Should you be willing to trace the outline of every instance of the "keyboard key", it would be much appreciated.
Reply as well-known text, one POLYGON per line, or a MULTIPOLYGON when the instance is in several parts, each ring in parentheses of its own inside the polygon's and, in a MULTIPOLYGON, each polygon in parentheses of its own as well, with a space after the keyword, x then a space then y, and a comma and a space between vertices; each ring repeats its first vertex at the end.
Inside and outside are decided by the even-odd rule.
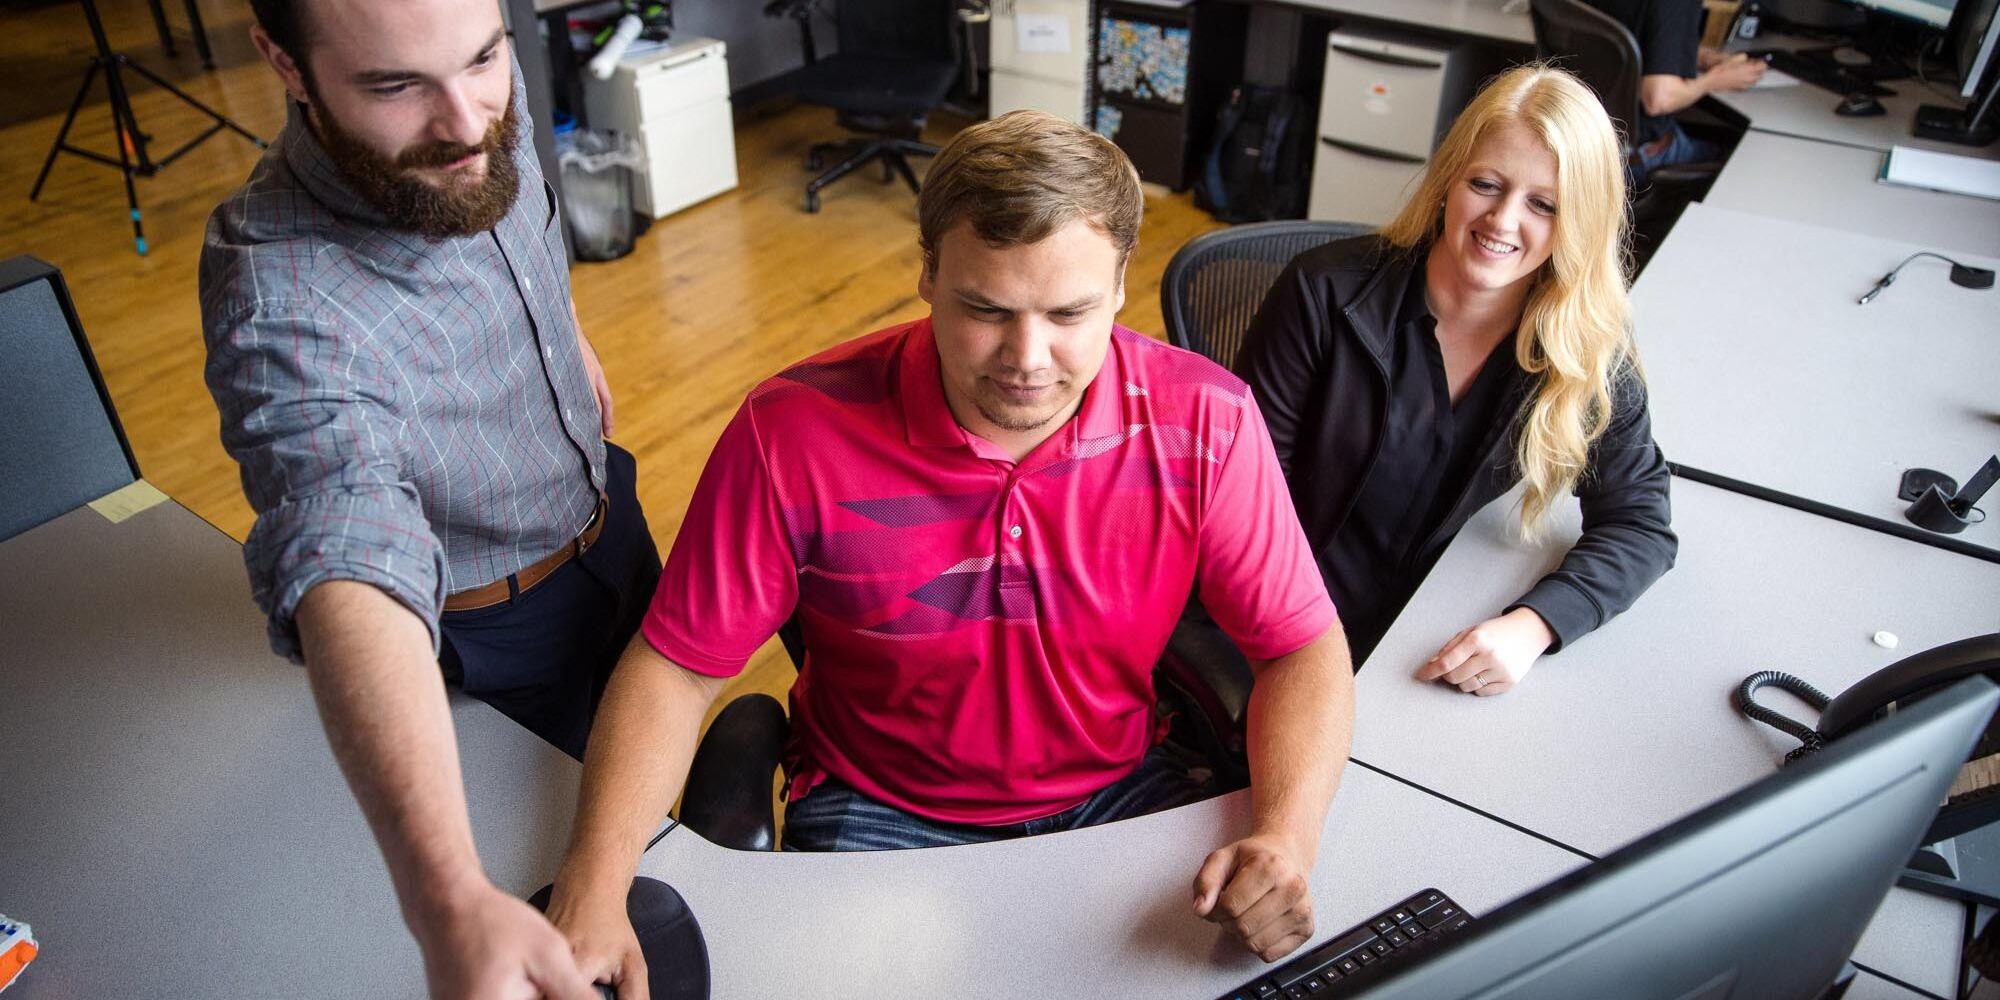
POLYGON ((1404 903, 1402 908, 1406 909, 1413 913, 1420 913, 1444 901, 1443 895, 1435 889, 1429 889, 1412 897, 1404 903))
POLYGON ((1268 1000, 1279 995, 1279 989, 1267 979, 1258 983, 1255 989, 1256 1000, 1268 1000))
POLYGON ((1287 1000, 1306 1000, 1307 994, 1303 986, 1298 985, 1294 985, 1286 989, 1284 994, 1287 1000))
POLYGON ((1405 908, 1400 907, 1389 913, 1389 919, 1398 924, 1409 922, 1413 916, 1413 912, 1405 908))
POLYGON ((1461 930, 1468 926, 1471 922, 1470 917, 1461 916, 1446 926, 1445 930, 1450 931, 1456 931, 1461 930))
POLYGON ((1355 957, 1345 957, 1336 962, 1336 966, 1342 973, 1350 975, 1360 972, 1360 964, 1355 957))
POLYGON ((1326 984, 1315 974, 1309 977, 1300 984, 1305 989, 1307 997, 1314 997, 1323 994, 1326 989, 1326 984))
POLYGON ((1396 948, 1400 948, 1409 943, 1411 939, 1400 930, 1392 930, 1383 937, 1388 944, 1396 948))
POLYGON ((1461 911, 1455 906, 1449 903, 1442 903, 1418 915, 1419 922, 1429 929, 1434 929, 1461 916, 1461 911))
POLYGON ((1385 935, 1389 932, 1395 929, 1395 922, 1385 917, 1374 920, 1370 925, 1376 934, 1381 935, 1385 935))
POLYGON ((1370 950, 1364 949, 1355 953, 1353 957, 1357 961, 1363 966, 1367 966, 1378 960, 1376 954, 1370 950))
POLYGON ((1399 925, 1398 929, 1403 933, 1413 939, 1421 937, 1428 933, 1422 925, 1413 920, 1399 925))
POLYGON ((1388 955, 1393 950, 1390 944, 1385 941, 1378 940, 1378 941, 1370 945, 1370 949, 1378 956, 1388 955))

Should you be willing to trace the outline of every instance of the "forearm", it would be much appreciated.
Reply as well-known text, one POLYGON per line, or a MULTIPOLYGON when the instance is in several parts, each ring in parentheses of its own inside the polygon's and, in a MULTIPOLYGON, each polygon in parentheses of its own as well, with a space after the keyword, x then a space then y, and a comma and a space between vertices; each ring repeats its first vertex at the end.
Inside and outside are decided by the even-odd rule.
POLYGON ((395 599, 369 584, 331 580, 312 589, 299 604, 296 616, 314 698, 335 757, 384 855, 407 923, 422 937, 423 927, 461 891, 485 884, 470 828, 447 698, 425 623, 395 599))
POLYGON ((587 749, 577 819, 556 884, 557 899, 614 892, 622 900, 648 839, 656 831, 686 781, 703 717, 726 681, 692 673, 666 660, 640 636, 635 636, 613 674, 601 702, 587 749))
POLYGON ((1301 649, 1276 660, 1252 663, 1257 676, 1248 711, 1248 747, 1253 799, 1253 836, 1275 836, 1294 846, 1307 866, 1314 861, 1324 820, 1348 757, 1353 721, 1353 687, 1351 661, 1342 630, 1337 623, 1326 634, 1301 649))
POLYGON ((1644 110, 1648 115, 1661 116, 1673 114, 1692 106, 1713 89, 1713 75, 1712 70, 1692 79, 1669 75, 1649 75, 1642 79, 1641 100, 1644 110))

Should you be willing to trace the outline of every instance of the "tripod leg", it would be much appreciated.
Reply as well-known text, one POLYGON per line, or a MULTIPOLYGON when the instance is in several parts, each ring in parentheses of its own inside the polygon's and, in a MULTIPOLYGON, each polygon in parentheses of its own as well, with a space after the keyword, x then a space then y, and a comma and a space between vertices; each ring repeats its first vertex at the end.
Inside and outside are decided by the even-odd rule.
MULTIPOLYGON (((120 133, 117 137, 121 163, 127 163, 128 184, 130 173, 135 171, 144 176, 151 176, 155 171, 146 147, 151 138, 141 131, 124 85, 121 69, 131 65, 123 55, 114 54, 104 68, 111 95, 114 131, 120 133)), ((151 76, 142 70, 142 75, 151 76)))
POLYGON ((175 57, 177 53, 168 23, 163 10, 162 0, 147 0, 151 15, 162 46, 166 54, 170 57, 175 57))
POLYGON ((258 148, 268 148, 268 143, 235 122, 135 62, 119 57, 123 66, 139 74, 155 85, 168 92, 221 125, 234 131, 255 144, 258 148))
POLYGON ((65 142, 66 138, 80 107, 89 91, 99 67, 97 61, 92 61, 84 79, 70 108, 33 187, 30 196, 31 202, 36 201, 55 160, 65 142))
POLYGON ((196 0, 184 0, 185 9, 189 19, 191 32, 204 69, 214 70, 215 66, 212 51, 198 7, 196 0))

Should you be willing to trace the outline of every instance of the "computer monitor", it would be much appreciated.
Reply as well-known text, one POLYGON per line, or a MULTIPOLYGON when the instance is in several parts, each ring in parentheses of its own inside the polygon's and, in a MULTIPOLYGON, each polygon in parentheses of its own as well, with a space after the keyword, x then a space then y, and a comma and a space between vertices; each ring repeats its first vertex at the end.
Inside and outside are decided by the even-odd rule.
POLYGON ((1946 28, 1951 20, 1958 0, 1849 0, 1857 6, 1899 16, 1939 28, 1946 28))
POLYGON ((1635 1000, 1811 1000, 1832 984, 1938 809, 1948 787, 2000 702, 2000 687, 1976 675, 1829 744, 1826 750, 1502 907, 1407 963, 1381 964, 1382 979, 1353 995, 1371 1000, 1418 997, 1440 1000, 1554 1000, 1613 997, 1635 1000))
POLYGON ((1996 8, 2000 8, 2000 0, 1968 0, 1960 5, 1958 15, 1946 42, 1953 69, 1959 74, 1961 81, 1960 97, 1971 99, 1979 93, 1979 86, 1995 57, 1996 44, 2000 44, 2000 17, 1996 17, 1996 8))

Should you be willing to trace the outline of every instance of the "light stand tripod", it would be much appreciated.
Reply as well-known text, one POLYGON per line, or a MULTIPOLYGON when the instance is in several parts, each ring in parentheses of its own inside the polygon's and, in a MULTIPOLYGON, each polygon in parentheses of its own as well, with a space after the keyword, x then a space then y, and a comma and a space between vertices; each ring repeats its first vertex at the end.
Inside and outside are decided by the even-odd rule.
POLYGON ((29 196, 35 202, 59 153, 66 152, 121 170, 138 254, 144 255, 148 250, 133 182, 134 175, 150 177, 209 137, 227 127, 261 148, 269 145, 234 122, 111 48, 93 0, 81 0, 97 51, 29 196), (151 138, 140 130, 121 74, 125 70, 133 71, 214 121, 211 126, 168 155, 156 161, 152 159, 146 147, 151 138), (81 106, 100 70, 104 73, 109 93, 117 146, 117 159, 70 145, 65 141, 81 106))

